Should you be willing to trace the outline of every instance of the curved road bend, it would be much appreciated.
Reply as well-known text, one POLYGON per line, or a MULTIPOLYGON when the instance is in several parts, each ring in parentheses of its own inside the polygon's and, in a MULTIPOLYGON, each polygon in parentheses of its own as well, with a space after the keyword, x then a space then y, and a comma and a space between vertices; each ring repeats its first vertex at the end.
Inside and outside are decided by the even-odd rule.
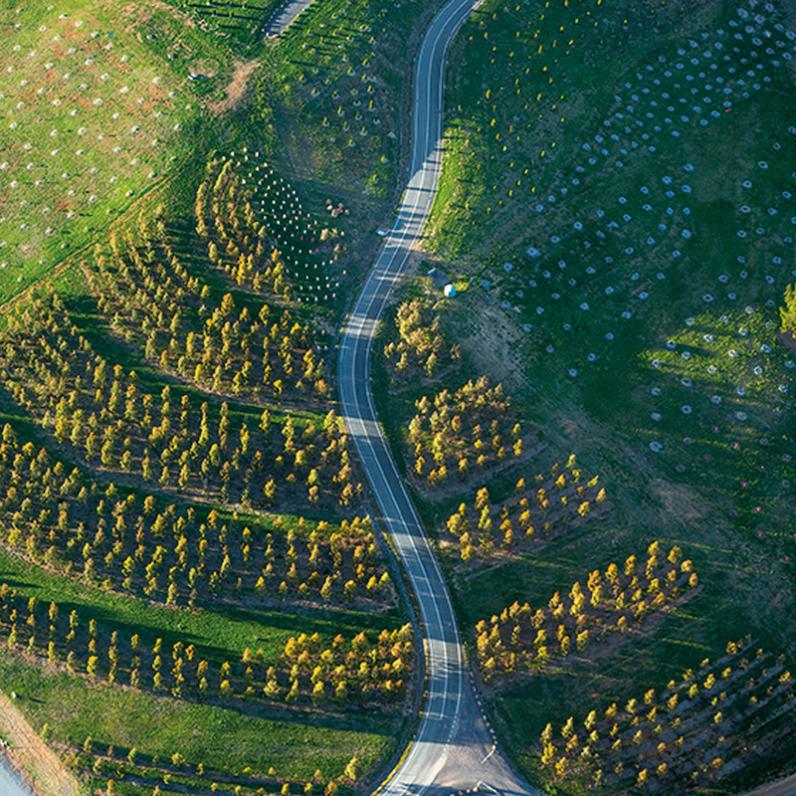
POLYGON ((411 747, 382 790, 385 796, 408 794, 438 796, 473 787, 485 793, 530 794, 534 791, 518 778, 497 750, 471 685, 446 583, 425 535, 416 510, 397 469, 378 422, 370 386, 370 357, 373 337, 393 287, 399 279, 410 254, 419 241, 435 195, 441 167, 442 143, 443 78, 447 49, 456 32, 479 0, 449 0, 433 21, 424 38, 416 63, 410 180, 398 208, 397 217, 347 321, 340 343, 338 375, 342 412, 385 523, 403 563, 418 602, 426 657, 427 687, 419 728, 411 747))

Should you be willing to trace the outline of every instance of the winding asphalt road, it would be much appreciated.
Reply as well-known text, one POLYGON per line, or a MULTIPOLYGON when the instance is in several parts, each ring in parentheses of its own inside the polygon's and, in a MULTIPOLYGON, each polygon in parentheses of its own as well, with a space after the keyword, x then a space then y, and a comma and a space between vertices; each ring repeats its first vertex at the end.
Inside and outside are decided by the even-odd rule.
POLYGON ((312 5, 314 0, 288 0, 267 23, 264 32, 265 38, 272 38, 280 36, 290 27, 300 14, 312 5))
POLYGON ((394 546, 405 567, 418 603, 426 661, 427 684, 419 727, 410 748, 381 791, 386 796, 405 794, 428 794, 437 796, 472 788, 485 793, 528 794, 535 792, 518 777, 495 747, 492 733, 485 721, 470 680, 448 590, 417 513, 383 435, 374 406, 370 383, 372 342, 380 317, 411 253, 418 244, 435 195, 441 167, 442 141, 443 80, 447 49, 457 30, 480 0, 449 0, 433 21, 424 38, 415 66, 413 127, 410 177, 393 225, 347 321, 341 339, 338 366, 338 381, 343 415, 394 546))

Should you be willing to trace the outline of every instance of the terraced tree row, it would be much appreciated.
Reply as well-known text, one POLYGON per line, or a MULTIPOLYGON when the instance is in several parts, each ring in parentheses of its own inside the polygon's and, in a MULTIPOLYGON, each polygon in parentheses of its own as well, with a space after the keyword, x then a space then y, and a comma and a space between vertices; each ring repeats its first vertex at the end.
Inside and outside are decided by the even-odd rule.
POLYGON ((550 779, 569 793, 569 785, 622 788, 651 793, 677 788, 682 792, 716 785, 754 759, 763 756, 793 734, 792 714, 794 700, 793 677, 781 659, 754 647, 750 638, 728 644, 724 657, 703 661, 698 668, 685 671, 679 681, 672 680, 659 692, 651 688, 640 698, 630 699, 623 708, 614 703, 605 708, 593 709, 582 719, 571 717, 557 730, 548 724, 540 739, 539 760, 550 779))
POLYGON ((475 380, 470 380, 453 392, 444 388, 431 398, 424 396, 416 401, 417 412, 409 424, 407 439, 412 452, 414 474, 432 488, 454 478, 465 482, 471 475, 471 470, 480 470, 522 457, 526 451, 527 438, 517 417, 512 411, 510 399, 505 395, 500 384, 492 386, 487 377, 483 376, 475 380))
POLYGON ((554 592, 546 607, 534 609, 527 603, 515 603, 488 620, 481 620, 476 626, 476 648, 483 676, 486 680, 525 671, 541 672, 552 661, 574 655, 585 655, 614 634, 626 634, 638 630, 649 620, 692 596, 699 583, 692 561, 683 558, 680 548, 672 547, 665 556, 658 541, 648 547, 646 562, 641 562, 633 554, 620 566, 612 562, 603 573, 594 569, 587 576, 585 587, 577 580, 566 595, 554 592))
POLYGON ((142 384, 135 371, 113 364, 95 352, 90 342, 76 327, 56 295, 38 300, 15 320, 3 351, 4 387, 75 459, 108 473, 127 476, 131 481, 167 491, 261 507, 285 500, 302 503, 348 506, 361 489, 349 462, 349 446, 342 422, 331 409, 323 420, 315 421, 292 415, 277 417, 266 408, 257 416, 244 418, 227 405, 200 401, 166 384, 158 394, 151 384, 142 384))
POLYGON ((385 344, 384 355, 395 378, 408 381, 417 376, 431 379, 458 362, 461 356, 460 345, 450 344, 441 330, 441 316, 432 312, 419 298, 402 302, 396 309, 394 323, 397 338, 385 344))
POLYGON ((225 274, 233 284, 259 292, 267 292, 281 299, 328 303, 336 298, 342 272, 337 262, 345 250, 341 231, 331 226, 324 226, 306 212, 296 190, 272 168, 259 152, 244 152, 217 158, 208 164, 206 177, 197 190, 195 203, 196 231, 204 240, 210 262, 225 274))
POLYGON ((34 596, 23 600, 5 583, 0 586, 0 636, 9 650, 22 651, 86 676, 188 699, 218 699, 225 702, 283 701, 288 703, 321 702, 333 699, 344 705, 378 703, 399 698, 412 667, 413 651, 409 627, 368 635, 364 631, 349 639, 337 634, 328 646, 318 634, 291 637, 280 652, 246 649, 240 661, 210 661, 199 654, 195 645, 183 639, 164 645, 162 637, 151 638, 137 632, 128 635, 95 617, 82 616, 74 609, 68 611, 56 603, 40 604, 34 596))
POLYGON ((300 517, 293 528, 285 528, 281 517, 238 519, 201 504, 175 504, 110 483, 103 485, 92 478, 92 474, 53 456, 5 424, 0 445, 0 483, 4 489, 0 504, 0 539, 9 548, 37 563, 79 575, 106 586, 172 605, 268 603, 298 600, 331 603, 365 600, 379 605, 394 600, 388 574, 380 561, 370 520, 356 518, 335 524, 324 521, 308 523, 300 517))
POLYGON ((385 370, 391 396, 390 415, 396 405, 416 410, 401 431, 415 483, 424 498, 433 500, 445 491, 460 493, 479 481, 483 485, 461 503, 442 525, 440 540, 443 549, 455 545, 462 563, 474 560, 494 562, 509 555, 540 549, 609 509, 606 490, 599 483, 599 476, 585 474, 573 453, 562 463, 553 463, 548 474, 529 475, 524 462, 541 451, 528 448, 539 432, 525 429, 520 415, 501 384, 493 385, 487 376, 471 379, 457 389, 443 385, 457 384, 472 370, 472 361, 462 359, 460 346, 452 341, 443 326, 441 310, 451 308, 449 300, 434 300, 427 295, 402 301, 388 321, 383 348, 385 370), (515 478, 513 491, 506 485, 515 478), (431 398, 429 388, 438 388, 431 398))
POLYGON ((187 382, 217 394, 259 402, 300 398, 320 400, 329 396, 324 364, 308 324, 296 320, 290 310, 262 302, 244 304, 230 293, 214 292, 205 280, 188 269, 168 237, 165 220, 161 214, 151 226, 144 223, 140 243, 131 234, 123 240, 112 236, 108 253, 99 252, 85 268, 90 287, 97 297, 99 310, 108 318, 110 328, 157 366, 187 382))
POLYGON ((587 480, 577 463, 575 454, 571 454, 563 467, 557 463, 552 466, 548 476, 538 473, 532 478, 520 477, 515 484, 513 494, 496 503, 492 503, 489 488, 485 486, 478 489, 471 505, 463 501, 446 522, 447 540, 457 544, 462 561, 493 555, 501 550, 508 551, 540 548, 583 524, 592 516, 600 513, 607 508, 605 487, 599 486, 599 476, 593 476, 587 480))
POLYGON ((294 794, 337 796, 341 786, 348 787, 359 777, 361 770, 358 759, 353 756, 340 778, 326 778, 318 768, 312 776, 304 779, 283 777, 273 766, 261 774, 231 775, 227 771, 202 763, 192 765, 180 750, 163 757, 144 754, 135 745, 126 749, 101 744, 89 735, 80 746, 62 747, 62 753, 72 767, 83 772, 85 776, 102 777, 105 789, 112 794, 127 792, 128 783, 136 783, 142 788, 142 793, 159 795, 173 788, 184 792, 194 792, 209 788, 212 793, 245 793, 242 788, 254 789, 249 791, 257 796, 264 796, 268 793, 278 793, 282 796, 294 794))

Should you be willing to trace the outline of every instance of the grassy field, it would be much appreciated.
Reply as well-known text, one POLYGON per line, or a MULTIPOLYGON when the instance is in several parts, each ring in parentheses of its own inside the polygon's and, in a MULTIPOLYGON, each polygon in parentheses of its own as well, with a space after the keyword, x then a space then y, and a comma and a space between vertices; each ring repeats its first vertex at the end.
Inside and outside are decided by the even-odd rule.
MULTIPOLYGON (((543 727, 655 688, 744 634, 793 663, 795 530, 794 356, 777 336, 777 305, 793 276, 794 211, 793 8, 786 3, 676 2, 488 0, 468 22, 451 53, 446 134, 449 149, 432 223, 431 253, 463 288, 457 300, 440 304, 445 332, 464 347, 463 359, 434 383, 419 379, 390 395, 386 368, 378 373, 376 389, 396 452, 416 398, 485 374, 504 383, 528 428, 533 455, 489 478, 493 499, 509 495, 518 476, 546 473, 574 450, 585 473, 598 473, 609 497, 605 509, 546 546, 528 546, 462 563, 450 543, 439 546, 465 635, 472 643, 475 624, 517 601, 540 605, 591 570, 642 552, 653 539, 680 546, 699 572, 699 593, 616 644, 601 645, 554 668, 485 687, 490 711, 513 757, 532 780, 550 786, 549 774, 539 767, 537 739, 543 727)), ((270 0, 152 3, 144 11, 119 0, 54 5, 9 2, 0 10, 2 139, 0 143, 0 305, 64 264, 54 284, 95 353, 138 373, 142 391, 157 396, 165 385, 194 402, 208 401, 215 419, 221 399, 196 377, 178 383, 132 333, 124 344, 119 333, 136 315, 110 327, 76 262, 96 243, 107 250, 111 224, 120 234, 164 204, 169 234, 189 275, 207 280, 201 301, 218 306, 227 292, 255 315, 266 301, 209 264, 194 230, 194 197, 210 154, 255 149, 296 187, 314 225, 341 229, 340 297, 321 309, 291 304, 331 360, 330 335, 350 288, 379 242, 373 228, 385 218, 398 189, 411 61, 421 30, 438 3, 319 0, 277 44, 260 41, 260 30, 279 4, 270 0)), ((392 752, 402 729, 401 710, 345 712, 316 707, 241 711, 217 701, 202 703, 94 682, 9 650, 0 657, 0 691, 17 693, 19 708, 95 790, 114 778, 119 794, 162 792, 276 790, 289 780, 294 791, 323 792, 321 780, 340 779, 352 755, 369 774, 392 752)), ((124 633, 191 641, 212 662, 238 658, 248 646, 275 663, 288 637, 304 631, 324 638, 401 625, 405 616, 389 602, 375 611, 338 605, 211 600, 195 611, 158 605, 32 564, 0 551, 0 580, 40 602, 57 601, 124 633)), ((429 527, 440 528, 460 501, 472 502, 476 485, 454 485, 419 500, 429 527)), ((793 750, 792 734, 774 755, 712 792, 730 793, 788 766, 793 750)), ((291 399, 290 407, 272 401, 274 426, 320 424, 328 405, 291 399)), ((296 528, 299 517, 338 520, 346 511, 287 502, 274 508, 282 534, 296 528)), ((41 408, 9 414, 51 450, 54 445, 41 408)), ((231 400, 232 418, 256 427, 262 408, 258 400, 231 400)), ((174 501, 174 490, 124 475, 124 488, 174 501)), ((247 515, 258 534, 273 529, 274 515, 247 515)), ((83 468, 105 484, 121 476, 90 463, 83 468)), ((274 206, 293 196, 288 185, 272 195, 274 206)), ((226 505, 225 522, 242 507, 226 505)))
MULTIPOLYGON (((385 216, 399 186, 403 108, 407 101, 411 48, 406 44, 402 20, 411 19, 415 38, 433 9, 406 0, 398 7, 380 0, 321 3, 310 8, 283 39, 268 45, 258 32, 278 3, 209 4, 180 2, 155 4, 139 15, 118 0, 104 0, 87 9, 75 0, 58 5, 12 3, 0 13, 5 51, 0 104, 8 118, 0 160, 0 303, 25 289, 58 264, 75 262, 74 255, 105 235, 109 226, 163 199, 173 200, 204 166, 205 155, 213 146, 249 146, 265 152, 298 186, 312 213, 323 213, 327 197, 347 208, 350 243, 365 261, 377 241, 372 228, 385 216)), ((359 256, 350 266, 359 271, 359 256)))
POLYGON ((169 0, 174 6, 184 10, 194 18, 201 29, 212 33, 231 48, 241 48, 245 51, 255 51, 262 37, 263 31, 268 21, 283 4, 280 0, 236 0, 220 2, 209 0, 169 0))
MULTIPOLYGON (((538 606, 588 572, 643 550, 652 539, 679 546, 695 562, 702 586, 699 595, 623 645, 607 647, 551 673, 488 689, 492 713, 512 754, 532 779, 550 785, 549 775, 538 768, 538 737, 543 727, 640 694, 723 649, 727 641, 749 632, 763 646, 793 661, 795 529, 794 355, 779 340, 777 311, 786 284, 793 281, 793 169, 796 135, 785 109, 793 95, 792 7, 715 3, 660 8, 651 4, 487 3, 466 26, 450 60, 447 135, 450 147, 433 221, 432 254, 468 289, 443 307, 444 324, 478 371, 501 378, 542 438, 543 449, 527 470, 542 472, 573 450, 587 472, 599 473, 611 504, 605 515, 535 553, 499 557, 488 566, 462 568, 454 556, 445 557, 464 629, 518 601, 538 606)), ((714 793, 731 793, 787 767, 793 736, 768 761, 730 779, 714 793)), ((430 524, 440 527, 460 498, 455 495, 423 507, 430 524)))
MULTIPOLYGON (((326 778, 338 775, 354 754, 368 767, 391 750, 395 719, 327 717, 298 712, 283 716, 254 716, 221 706, 196 704, 88 682, 82 678, 29 665, 26 660, 6 652, 0 659, 0 691, 17 694, 18 706, 39 731, 46 723, 49 730, 48 739, 60 746, 79 749, 89 735, 100 750, 113 746, 117 757, 124 758, 133 746, 141 756, 168 759, 178 750, 194 768, 200 761, 218 776, 265 777, 270 767, 287 780, 310 779, 318 768, 326 778)), ((176 611, 98 590, 33 567, 5 553, 0 553, 0 580, 22 595, 46 603, 56 599, 61 610, 76 610, 85 619, 92 617, 124 633, 137 632, 144 638, 161 637, 166 644, 183 639, 195 644, 199 655, 215 661, 238 658, 245 648, 263 649, 265 661, 275 661, 288 636, 308 629, 326 636, 361 628, 361 617, 351 615, 352 625, 340 616, 328 619, 278 611, 176 611)))
POLYGON ((302 632, 318 632, 326 641, 338 633, 354 634, 364 627, 398 626, 400 616, 371 616, 354 610, 321 612, 296 607, 286 610, 238 607, 225 609, 221 606, 194 611, 180 611, 153 604, 145 600, 93 588, 77 579, 69 580, 46 570, 34 567, 4 551, 0 551, 0 580, 25 597, 35 597, 41 603, 55 602, 69 610, 77 610, 80 615, 107 622, 123 633, 138 632, 152 638, 161 637, 166 644, 180 639, 195 644, 200 656, 219 662, 240 657, 245 649, 263 649, 264 660, 270 663, 277 661, 287 639, 302 632))
MULTIPOLYGON (((368 767, 390 752, 396 727, 391 721, 376 721, 365 728, 359 719, 347 723, 290 717, 282 719, 258 717, 210 705, 193 704, 100 685, 87 687, 85 681, 60 672, 41 671, 22 660, 5 654, 0 660, 0 689, 18 694, 17 704, 38 731, 47 725, 46 738, 57 747, 79 752, 88 737, 97 753, 123 763, 132 747, 152 770, 167 764, 177 751, 184 758, 183 771, 193 773, 192 788, 207 788, 210 782, 192 772, 202 762, 208 777, 233 783, 220 789, 221 793, 233 792, 235 781, 246 782, 270 776, 287 780, 311 780, 318 769, 327 777, 338 775, 354 754, 368 767)), ((141 784, 131 783, 119 792, 150 794, 156 784, 169 793, 167 770, 165 782, 162 776, 141 784)), ((94 776, 92 786, 102 788, 118 764, 109 763, 104 776, 94 776)))
POLYGON ((252 120, 256 119, 267 134, 267 147, 281 170, 293 179, 310 207, 321 207, 327 199, 342 205, 349 252, 348 271, 357 278, 370 262, 380 241, 374 231, 389 218, 401 187, 402 165, 410 97, 412 56, 419 44, 419 37, 440 2, 369 0, 323 0, 312 5, 274 46, 268 46, 260 56, 264 64, 253 79, 252 120))
POLYGON ((42 3, 6 4, 0 14, 4 77, 0 99, 4 120, 0 167, 3 200, 0 204, 0 302, 20 291, 57 263, 96 237, 97 233, 177 169, 192 150, 195 127, 201 115, 201 96, 212 94, 227 68, 216 49, 190 29, 184 29, 167 44, 159 39, 176 20, 159 6, 135 18, 125 5, 108 0, 90 5, 69 0, 54 6, 42 3), (194 68, 217 76, 205 83, 191 81, 188 74, 194 68))
POLYGON ((447 77, 448 92, 446 119, 447 162, 433 212, 431 249, 448 258, 477 259, 514 240, 511 228, 527 217, 527 209, 543 199, 584 143, 584 135, 598 124, 601 111, 612 106, 618 75, 628 71, 679 35, 709 23, 720 12, 721 2, 680 2, 662 5, 653 2, 571 3, 548 0, 542 4, 523 2, 488 2, 474 12, 453 45, 447 77), (477 225, 487 220, 496 233, 488 238, 474 234, 477 225))

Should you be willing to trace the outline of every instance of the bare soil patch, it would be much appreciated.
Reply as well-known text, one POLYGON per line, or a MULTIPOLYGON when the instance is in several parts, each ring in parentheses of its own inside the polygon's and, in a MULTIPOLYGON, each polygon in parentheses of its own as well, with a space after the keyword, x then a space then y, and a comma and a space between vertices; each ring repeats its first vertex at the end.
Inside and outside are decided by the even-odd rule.
POLYGON ((792 353, 796 354, 796 336, 791 332, 780 332, 778 336, 780 341, 782 342, 785 347, 789 349, 792 353))
POLYGON ((259 60, 254 59, 249 61, 236 61, 231 79, 225 89, 226 97, 209 105, 210 110, 216 114, 221 114, 232 110, 239 105, 246 91, 250 76, 260 64, 259 60))

